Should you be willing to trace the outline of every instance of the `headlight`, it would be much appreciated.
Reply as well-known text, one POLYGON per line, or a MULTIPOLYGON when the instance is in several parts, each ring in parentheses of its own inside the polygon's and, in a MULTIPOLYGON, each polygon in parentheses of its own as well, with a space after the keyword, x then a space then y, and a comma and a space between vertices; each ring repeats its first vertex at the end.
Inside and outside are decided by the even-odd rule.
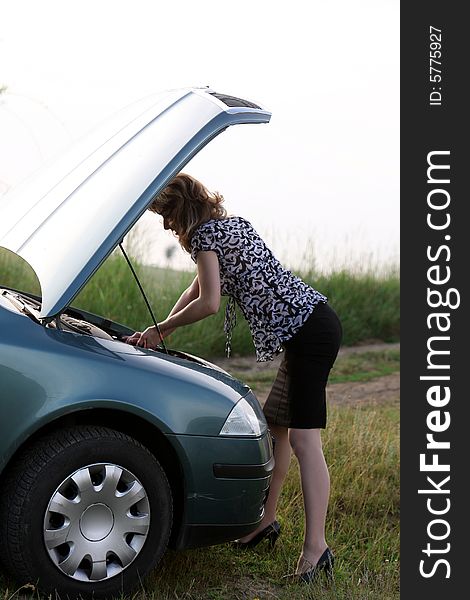
POLYGON ((266 422, 261 421, 256 414, 253 408, 246 399, 242 398, 233 408, 219 434, 222 436, 249 436, 256 437, 262 435, 267 429, 266 422))

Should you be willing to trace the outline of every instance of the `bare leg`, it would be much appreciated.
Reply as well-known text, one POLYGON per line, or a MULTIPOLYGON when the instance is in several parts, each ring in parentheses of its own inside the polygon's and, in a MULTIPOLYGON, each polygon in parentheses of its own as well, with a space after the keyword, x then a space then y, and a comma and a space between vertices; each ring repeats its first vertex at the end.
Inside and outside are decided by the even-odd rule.
POLYGON ((289 468, 291 456, 291 447, 289 441, 287 428, 279 426, 270 426, 271 433, 275 439, 274 455, 275 461, 275 465, 271 480, 269 493, 265 508, 265 513, 262 521, 257 529, 249 535, 238 540, 244 543, 249 541, 260 531, 276 520, 276 508, 284 480, 289 468))
POLYGON ((303 558, 315 565, 327 547, 325 536, 325 523, 328 505, 330 488, 330 479, 322 448, 320 429, 289 429, 289 440, 293 450, 299 462, 302 489, 305 515, 305 533, 302 553, 298 565, 298 572, 302 572, 311 568, 301 559, 303 558))

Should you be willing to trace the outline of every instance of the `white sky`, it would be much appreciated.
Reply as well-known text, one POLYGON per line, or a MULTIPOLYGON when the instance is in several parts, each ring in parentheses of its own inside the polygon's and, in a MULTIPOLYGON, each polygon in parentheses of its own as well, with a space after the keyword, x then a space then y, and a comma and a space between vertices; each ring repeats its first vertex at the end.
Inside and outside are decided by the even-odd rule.
MULTIPOLYGON (((205 147, 184 170, 225 195, 228 212, 248 217, 282 261, 299 268, 305 252, 314 256, 320 268, 363 261, 398 262, 399 234, 399 0, 351 0, 230 3, 215 1, 84 0, 67 2, 54 0, 2 0, 0 4, 0 84, 9 87, 0 97, 0 194, 40 166, 42 162, 119 108, 154 91, 196 85, 259 102, 274 113, 270 125, 232 127, 205 147)), ((161 232, 158 219, 150 214, 143 218, 147 239, 153 241, 147 260, 158 263, 172 240, 161 232)), ((174 266, 189 264, 180 250, 174 266)))

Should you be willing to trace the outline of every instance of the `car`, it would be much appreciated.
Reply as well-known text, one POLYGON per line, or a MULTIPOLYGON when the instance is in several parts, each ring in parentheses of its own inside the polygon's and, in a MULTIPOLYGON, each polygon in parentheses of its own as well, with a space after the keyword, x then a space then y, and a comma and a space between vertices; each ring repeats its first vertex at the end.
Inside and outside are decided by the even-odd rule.
POLYGON ((45 592, 99 598, 130 591, 157 565, 168 547, 182 549, 227 542, 252 532, 261 521, 274 463, 272 439, 259 403, 250 388, 215 365, 181 351, 160 347, 153 351, 124 343, 134 329, 72 306, 73 299, 145 211, 152 200, 201 148, 232 124, 269 122, 271 113, 255 103, 202 88, 185 88, 152 95, 131 105, 71 147, 68 152, 0 199, 0 245, 24 259, 34 269, 41 287, 40 297, 0 283, 0 565, 19 583, 32 582, 45 592))

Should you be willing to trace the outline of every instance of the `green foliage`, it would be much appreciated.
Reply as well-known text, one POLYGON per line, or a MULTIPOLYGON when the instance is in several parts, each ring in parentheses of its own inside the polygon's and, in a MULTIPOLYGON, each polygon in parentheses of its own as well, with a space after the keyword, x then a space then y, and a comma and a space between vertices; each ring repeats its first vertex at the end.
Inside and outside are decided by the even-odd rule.
POLYGON ((5 249, 0 247, 0 287, 5 286, 35 294, 40 296, 40 287, 36 275, 31 267, 22 259, 18 256, 5 249))
POLYGON ((343 345, 351 345, 368 340, 381 340, 385 342, 399 341, 399 297, 400 293, 398 272, 393 271, 380 275, 368 271, 355 273, 341 270, 327 276, 323 275, 316 278, 306 277, 306 281, 327 295, 331 304, 335 309, 342 322, 344 333, 343 345))

